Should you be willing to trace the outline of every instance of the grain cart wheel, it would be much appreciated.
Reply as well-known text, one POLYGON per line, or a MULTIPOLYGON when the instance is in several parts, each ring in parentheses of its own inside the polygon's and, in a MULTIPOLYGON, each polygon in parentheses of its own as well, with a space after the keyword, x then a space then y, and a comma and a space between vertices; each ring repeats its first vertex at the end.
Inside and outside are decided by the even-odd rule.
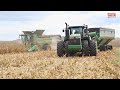
POLYGON ((59 41, 57 44, 57 54, 60 58, 61 57, 64 55, 64 42, 63 41, 59 41))
POLYGON ((90 41, 90 47, 89 45, 90 49, 90 56, 96 56, 97 54, 97 43, 93 41, 90 41))
POLYGON ((106 51, 107 49, 107 47, 105 46, 100 46, 100 51, 106 51))
POLYGON ((112 50, 114 48, 111 46, 110 50, 112 50))
POLYGON ((101 47, 100 45, 99 50, 102 51, 102 46, 101 47))
POLYGON ((112 45, 107 45, 109 50, 112 50, 112 45))
POLYGON ((85 56, 89 56, 89 47, 88 42, 89 41, 85 40, 83 42, 83 55, 85 56))
POLYGON ((105 46, 107 45, 103 46, 103 51, 106 51, 107 50, 107 46, 105 46))

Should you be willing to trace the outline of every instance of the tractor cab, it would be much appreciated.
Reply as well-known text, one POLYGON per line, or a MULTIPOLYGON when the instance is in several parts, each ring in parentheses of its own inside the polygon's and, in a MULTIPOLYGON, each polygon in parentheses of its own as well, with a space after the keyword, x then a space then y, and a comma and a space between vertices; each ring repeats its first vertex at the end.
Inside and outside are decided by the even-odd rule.
POLYGON ((64 39, 65 41, 73 38, 81 38, 85 37, 85 36, 88 31, 87 32, 88 28, 87 30, 87 25, 81 26, 71 26, 67 25, 67 22, 66 24, 65 22, 66 26, 65 30, 62 31, 65 32, 65 38, 64 39))
POLYGON ((70 28, 69 26, 70 33, 70 37, 83 37, 86 32, 85 31, 85 27, 83 26, 71 26, 70 28))

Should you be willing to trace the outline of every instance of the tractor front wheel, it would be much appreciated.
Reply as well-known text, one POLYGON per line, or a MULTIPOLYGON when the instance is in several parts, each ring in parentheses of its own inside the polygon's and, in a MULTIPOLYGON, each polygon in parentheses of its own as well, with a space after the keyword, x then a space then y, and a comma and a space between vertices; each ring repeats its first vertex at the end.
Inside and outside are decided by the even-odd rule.
POLYGON ((63 57, 64 53, 64 42, 63 41, 59 41, 57 44, 57 54, 59 57, 63 57))
POLYGON ((93 41, 90 41, 90 47, 89 45, 90 49, 90 56, 96 56, 97 54, 97 43, 93 41))
POLYGON ((83 51, 82 49, 83 52, 84 57, 85 56, 89 56, 89 49, 88 40, 84 40, 83 43, 82 47, 83 45, 83 51))

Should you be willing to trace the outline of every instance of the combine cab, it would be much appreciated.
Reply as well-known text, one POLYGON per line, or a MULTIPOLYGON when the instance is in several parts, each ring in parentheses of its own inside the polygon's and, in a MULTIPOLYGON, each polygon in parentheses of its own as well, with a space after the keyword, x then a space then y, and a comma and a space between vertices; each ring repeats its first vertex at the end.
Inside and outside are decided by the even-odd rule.
POLYGON ((51 50, 51 46, 53 42, 53 38, 58 37, 60 40, 61 38, 61 36, 59 35, 44 35, 43 37, 43 32, 46 30, 38 30, 34 31, 23 31, 24 34, 20 35, 21 37, 22 42, 23 42, 26 47, 28 51, 32 51, 45 50, 51 50))

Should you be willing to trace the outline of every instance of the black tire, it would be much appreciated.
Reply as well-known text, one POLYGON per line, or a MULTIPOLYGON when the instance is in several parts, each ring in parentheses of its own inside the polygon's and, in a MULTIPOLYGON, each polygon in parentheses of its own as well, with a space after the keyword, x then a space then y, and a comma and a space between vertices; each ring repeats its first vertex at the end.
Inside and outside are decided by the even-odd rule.
POLYGON ((57 44, 57 54, 59 57, 63 57, 64 53, 64 49, 63 51, 64 47, 64 42, 63 41, 59 41, 57 44))
POLYGON ((100 46, 100 51, 106 51, 107 49, 107 47, 105 46, 100 46))
POLYGON ((86 40, 84 40, 82 45, 83 47, 82 52, 84 56, 89 56, 89 48, 88 41, 86 40))
POLYGON ((97 54, 97 43, 93 41, 90 41, 90 47, 89 45, 90 49, 90 56, 96 56, 97 54))
POLYGON ((108 45, 108 49, 111 50, 112 50, 112 45, 108 45))
POLYGON ((68 50, 68 41, 66 41, 64 45, 65 51, 65 55, 66 57, 70 56, 70 54, 68 50))
POLYGON ((100 51, 104 51, 102 49, 102 46, 100 46, 99 49, 100 51))
POLYGON ((107 46, 103 46, 103 51, 106 51, 107 50, 107 46))
POLYGON ((114 48, 111 46, 110 50, 112 50, 114 48))

